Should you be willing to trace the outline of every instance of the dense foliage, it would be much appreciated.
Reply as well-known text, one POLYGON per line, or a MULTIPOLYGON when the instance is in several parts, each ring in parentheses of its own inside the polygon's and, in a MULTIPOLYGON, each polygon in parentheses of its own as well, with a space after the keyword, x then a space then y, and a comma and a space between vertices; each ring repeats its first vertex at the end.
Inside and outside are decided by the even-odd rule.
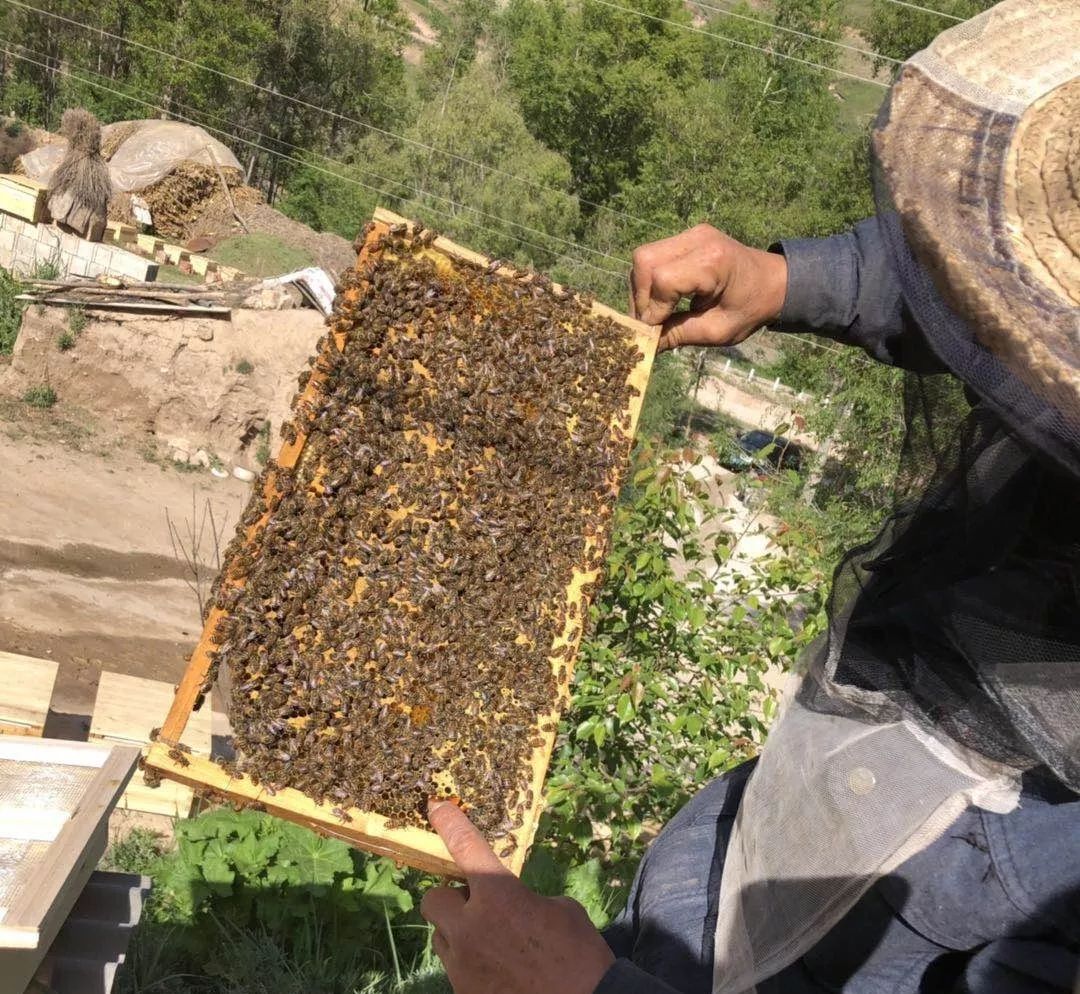
POLYGON ((629 499, 618 508, 605 586, 591 608, 592 633, 583 643, 576 670, 573 701, 565 720, 548 783, 548 837, 554 842, 590 852, 599 827, 612 852, 627 855, 645 824, 660 825, 707 779, 757 753, 774 709, 776 684, 822 623, 824 580, 817 557, 781 538, 779 553, 754 561, 734 553, 744 526, 709 501, 693 451, 673 463, 646 449, 640 452, 629 499))

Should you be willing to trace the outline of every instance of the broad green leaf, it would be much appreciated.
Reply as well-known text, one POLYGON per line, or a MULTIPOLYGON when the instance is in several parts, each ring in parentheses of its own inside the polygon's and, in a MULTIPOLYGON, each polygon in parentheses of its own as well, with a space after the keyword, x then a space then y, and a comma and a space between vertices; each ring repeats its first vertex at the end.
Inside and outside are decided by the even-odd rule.
POLYGON ((259 837, 252 834, 238 841, 231 846, 230 852, 232 860, 237 872, 244 877, 253 877, 263 872, 279 849, 280 843, 280 835, 264 835, 259 837))
POLYGON ((324 884, 332 883, 337 873, 351 873, 353 868, 349 847, 340 840, 324 838, 305 828, 285 822, 282 826, 282 839, 277 859, 297 866, 301 883, 324 884))

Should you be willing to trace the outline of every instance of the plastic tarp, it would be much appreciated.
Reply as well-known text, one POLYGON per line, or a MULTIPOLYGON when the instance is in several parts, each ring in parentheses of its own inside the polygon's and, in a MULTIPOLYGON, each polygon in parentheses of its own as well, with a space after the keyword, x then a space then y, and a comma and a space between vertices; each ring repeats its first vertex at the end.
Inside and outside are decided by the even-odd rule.
MULTIPOLYGON (((242 168, 234 154, 221 142, 199 127, 179 122, 154 119, 106 125, 102 130, 103 143, 118 129, 126 129, 133 123, 137 128, 117 149, 108 164, 114 192, 137 192, 153 185, 175 170, 181 162, 190 161, 212 166, 210 150, 220 167, 242 168)), ((67 150, 67 140, 60 139, 21 156, 21 163, 28 177, 47 185, 67 150)))

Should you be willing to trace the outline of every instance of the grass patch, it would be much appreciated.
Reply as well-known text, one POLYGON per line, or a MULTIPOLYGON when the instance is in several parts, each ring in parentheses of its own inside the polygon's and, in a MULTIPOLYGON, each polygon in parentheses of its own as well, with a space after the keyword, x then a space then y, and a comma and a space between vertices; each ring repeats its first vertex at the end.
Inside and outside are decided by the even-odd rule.
POLYGON ((846 0, 843 15, 843 22, 864 34, 869 30, 873 22, 873 0, 846 0))
POLYGON ((61 274, 61 267, 59 261, 51 258, 50 260, 37 263, 31 272, 31 278, 39 280, 57 280, 61 274))
POLYGON ((204 278, 192 272, 185 272, 174 265, 159 265, 157 282, 183 284, 200 285, 204 282, 204 278))
POLYGON ((68 351, 75 346, 79 337, 86 327, 89 320, 83 307, 73 307, 69 313, 68 322, 68 329, 57 338, 57 347, 62 352, 68 351))
POLYGON ((249 275, 264 277, 274 276, 313 265, 315 260, 308 252, 287 243, 274 235, 256 232, 251 234, 234 236, 226 239, 208 253, 211 258, 223 265, 231 266, 249 275))
POLYGON ((874 119, 880 108, 886 92, 882 87, 849 79, 840 79, 835 84, 835 90, 842 99, 840 110, 840 116, 846 128, 853 131, 864 131, 874 119))
POLYGON ((77 337, 85 330, 89 320, 83 307, 79 306, 72 308, 69 313, 68 326, 70 332, 77 337))
POLYGON ((29 388, 23 395, 23 401, 30 406, 40 409, 48 409, 54 406, 58 398, 56 393, 49 385, 45 384, 29 388))
POLYGON ((236 363, 235 370, 242 375, 248 375, 252 373, 255 365, 245 358, 236 363))

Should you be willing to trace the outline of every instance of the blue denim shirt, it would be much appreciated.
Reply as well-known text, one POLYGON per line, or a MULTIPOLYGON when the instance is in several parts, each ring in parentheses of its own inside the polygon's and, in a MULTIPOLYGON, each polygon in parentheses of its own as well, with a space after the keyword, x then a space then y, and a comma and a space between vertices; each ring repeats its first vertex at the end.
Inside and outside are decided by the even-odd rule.
MULTIPOLYGON (((1043 785, 1026 790, 1016 811, 1001 816, 969 809, 939 840, 878 883, 815 948, 776 977, 759 985, 758 994, 1067 994, 1074 990, 1080 968, 1080 799, 1073 793, 1043 785)), ((642 860, 626 909, 604 935, 618 958, 597 989, 597 994, 710 994, 716 903, 731 824, 751 768, 750 763, 706 786, 666 828, 642 860)), ((875 218, 838 237, 784 241, 773 248, 784 253, 788 263, 788 290, 778 328, 785 331, 808 331, 863 350, 876 360, 916 372, 944 371, 906 308, 875 218)))

